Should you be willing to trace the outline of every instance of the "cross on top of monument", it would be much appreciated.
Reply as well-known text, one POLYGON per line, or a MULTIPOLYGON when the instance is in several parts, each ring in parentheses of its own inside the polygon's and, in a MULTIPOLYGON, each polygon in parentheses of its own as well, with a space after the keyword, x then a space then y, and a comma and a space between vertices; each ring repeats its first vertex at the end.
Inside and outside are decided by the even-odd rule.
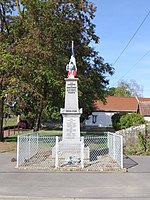
POLYGON ((67 77, 70 78, 74 78, 77 74, 77 70, 75 57, 74 52, 74 43, 72 40, 72 54, 70 60, 68 65, 67 63, 66 70, 67 72, 68 70, 68 74, 67 77))

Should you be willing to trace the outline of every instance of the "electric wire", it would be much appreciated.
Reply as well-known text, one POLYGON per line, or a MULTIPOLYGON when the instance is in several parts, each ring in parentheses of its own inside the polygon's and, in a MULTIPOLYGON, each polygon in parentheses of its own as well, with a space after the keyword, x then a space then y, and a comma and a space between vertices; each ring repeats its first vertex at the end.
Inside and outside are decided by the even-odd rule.
POLYGON ((125 47, 121 52, 117 58, 112 65, 113 67, 115 65, 122 55, 129 45, 135 36, 142 26, 149 15, 150 13, 150 11, 149 11, 146 16, 145 16, 143 20, 133 35, 125 47))
POLYGON ((112 85, 115 85, 127 75, 141 60, 143 60, 144 57, 150 53, 150 50, 148 50, 135 64, 120 78, 118 79, 119 80, 112 85))

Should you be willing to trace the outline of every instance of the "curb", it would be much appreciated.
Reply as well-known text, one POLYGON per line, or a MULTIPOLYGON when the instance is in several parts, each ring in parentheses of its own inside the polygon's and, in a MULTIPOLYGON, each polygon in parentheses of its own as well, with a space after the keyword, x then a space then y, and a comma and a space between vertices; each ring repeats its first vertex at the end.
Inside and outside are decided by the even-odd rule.
MULTIPOLYGON (((68 198, 70 197, 63 198, 65 197, 60 198, 62 197, 58 198, 55 198, 51 197, 53 198, 45 197, 38 197, 24 196, 0 196, 0 200, 97 200, 97 198, 80 198, 73 197, 71 198, 72 197, 68 198)), ((105 199, 101 199, 99 200, 103 200, 105 199)), ((110 200, 112 199, 107 199, 110 200)))

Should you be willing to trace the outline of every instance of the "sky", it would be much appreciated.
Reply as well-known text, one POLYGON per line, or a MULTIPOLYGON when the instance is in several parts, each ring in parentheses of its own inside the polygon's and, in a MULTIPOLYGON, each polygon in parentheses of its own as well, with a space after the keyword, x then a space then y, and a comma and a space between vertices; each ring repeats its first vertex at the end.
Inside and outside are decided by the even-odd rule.
POLYGON ((99 55, 103 57, 105 62, 110 64, 114 67, 115 71, 114 75, 110 77, 110 87, 116 87, 119 81, 123 80, 129 82, 132 80, 136 81, 137 84, 143 87, 143 97, 150 97, 150 34, 150 0, 90 0, 95 4, 97 9, 93 23, 96 24, 96 33, 100 38, 100 43, 94 46, 99 53, 99 55), (128 46, 117 61, 116 60, 128 43, 130 44, 128 46), (143 24, 141 24, 146 16, 146 18, 143 24), (138 27, 140 29, 137 31, 138 27))

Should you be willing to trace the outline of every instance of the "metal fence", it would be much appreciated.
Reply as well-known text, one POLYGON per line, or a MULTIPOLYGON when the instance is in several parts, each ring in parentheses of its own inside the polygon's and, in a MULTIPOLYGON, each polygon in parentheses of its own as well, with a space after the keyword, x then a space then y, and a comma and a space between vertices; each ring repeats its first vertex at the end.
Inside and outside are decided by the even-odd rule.
POLYGON ((70 171, 80 170, 89 171, 101 171, 120 170, 123 166, 123 145, 122 136, 117 135, 112 133, 106 133, 101 136, 88 136, 82 137, 78 139, 69 140, 65 140, 61 137, 55 136, 41 136, 37 133, 30 134, 18 136, 17 145, 17 167, 25 169, 40 169, 57 170, 61 171, 65 170, 70 171))

